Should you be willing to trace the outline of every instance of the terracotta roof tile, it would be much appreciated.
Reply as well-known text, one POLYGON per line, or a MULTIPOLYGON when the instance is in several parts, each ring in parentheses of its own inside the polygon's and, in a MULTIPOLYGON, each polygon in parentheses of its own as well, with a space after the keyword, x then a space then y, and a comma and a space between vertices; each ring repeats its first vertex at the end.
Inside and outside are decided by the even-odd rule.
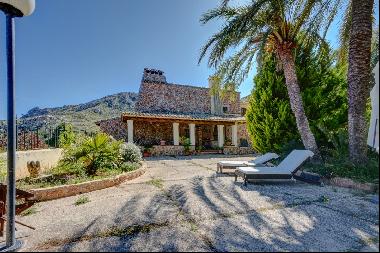
POLYGON ((246 122, 245 117, 242 117, 238 115, 225 115, 219 116, 208 114, 182 114, 166 113, 156 112, 158 113, 133 111, 134 112, 126 112, 122 114, 122 117, 128 117, 145 118, 166 119, 171 119, 192 120, 208 121, 241 122, 246 122))

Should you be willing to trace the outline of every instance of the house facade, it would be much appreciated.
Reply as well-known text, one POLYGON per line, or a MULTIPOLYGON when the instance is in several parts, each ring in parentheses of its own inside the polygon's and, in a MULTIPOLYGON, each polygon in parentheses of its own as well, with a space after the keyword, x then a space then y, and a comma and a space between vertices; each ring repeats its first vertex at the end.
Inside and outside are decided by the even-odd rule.
POLYGON ((192 149, 210 150, 219 148, 228 154, 239 154, 251 152, 244 114, 247 109, 241 106, 240 93, 229 94, 222 98, 218 95, 211 93, 210 88, 176 84, 167 82, 163 71, 152 69, 144 69, 137 102, 133 111, 122 113, 121 118, 98 122, 101 129, 118 139, 123 139, 141 146, 151 146, 153 155, 178 155, 183 153, 183 139, 189 138, 192 149))

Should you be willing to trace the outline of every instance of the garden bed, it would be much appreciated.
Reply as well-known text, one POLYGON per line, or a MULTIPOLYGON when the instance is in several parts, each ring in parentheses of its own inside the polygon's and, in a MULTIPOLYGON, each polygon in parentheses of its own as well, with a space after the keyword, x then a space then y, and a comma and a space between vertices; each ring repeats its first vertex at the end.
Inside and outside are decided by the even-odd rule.
POLYGON ((379 185, 375 183, 371 183, 357 182, 351 179, 347 178, 335 177, 336 178, 326 179, 326 177, 323 181, 325 184, 335 186, 346 188, 354 189, 372 193, 378 193, 379 189, 379 185))
POLYGON ((34 200, 39 201, 44 201, 57 199, 76 195, 90 192, 107 188, 115 186, 127 181, 134 179, 144 174, 146 170, 146 166, 143 164, 139 169, 106 178, 92 180, 85 182, 71 184, 61 185, 50 187, 31 189, 27 190, 34 194, 34 200))

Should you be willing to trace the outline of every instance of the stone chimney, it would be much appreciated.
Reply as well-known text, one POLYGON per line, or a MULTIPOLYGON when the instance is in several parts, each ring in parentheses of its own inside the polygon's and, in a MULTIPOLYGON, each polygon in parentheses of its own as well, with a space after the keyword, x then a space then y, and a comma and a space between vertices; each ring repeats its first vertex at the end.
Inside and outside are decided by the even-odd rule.
POLYGON ((215 86, 215 84, 211 78, 209 78, 210 100, 211 98, 211 114, 216 115, 223 115, 223 109, 222 102, 220 96, 218 87, 215 86))
POLYGON ((142 81, 144 83, 167 83, 166 80, 166 78, 163 71, 159 70, 153 69, 144 68, 144 71, 142 81))

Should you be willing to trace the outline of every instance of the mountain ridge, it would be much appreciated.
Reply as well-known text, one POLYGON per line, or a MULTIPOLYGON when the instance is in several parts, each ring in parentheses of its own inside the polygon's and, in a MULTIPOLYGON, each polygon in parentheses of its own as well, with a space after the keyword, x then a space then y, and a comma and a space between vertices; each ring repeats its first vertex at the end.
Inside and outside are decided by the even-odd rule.
MULTIPOLYGON (((58 107, 44 108, 34 107, 28 111, 25 115, 18 119, 18 128, 24 130, 29 131, 42 128, 53 128, 62 123, 72 124, 76 131, 96 132, 99 131, 99 127, 94 123, 98 121, 118 117, 124 112, 133 110, 138 97, 138 93, 132 92, 122 92, 110 95, 83 103, 71 105, 65 105, 58 107)), ((0 128, 3 133, 6 129, 6 122, 1 120, 0 128)))

